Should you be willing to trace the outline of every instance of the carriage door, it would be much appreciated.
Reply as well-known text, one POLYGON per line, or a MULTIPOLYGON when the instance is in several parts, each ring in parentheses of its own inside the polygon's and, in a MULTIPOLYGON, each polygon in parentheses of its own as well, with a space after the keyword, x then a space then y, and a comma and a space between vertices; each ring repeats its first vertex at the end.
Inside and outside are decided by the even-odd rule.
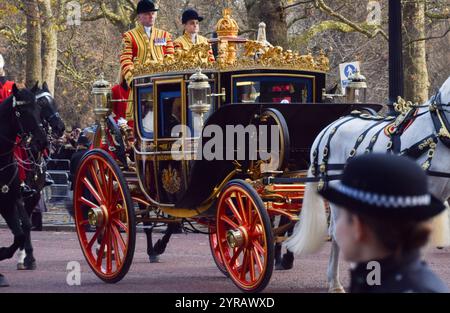
POLYGON ((186 92, 184 82, 182 77, 179 78, 155 80, 154 84, 156 93, 156 107, 157 121, 155 129, 157 153, 156 158, 157 186, 159 202, 165 204, 175 204, 184 193, 186 188, 186 175, 185 162, 174 160, 172 156, 172 146, 180 142, 181 136, 177 129, 182 125, 186 125, 186 92))

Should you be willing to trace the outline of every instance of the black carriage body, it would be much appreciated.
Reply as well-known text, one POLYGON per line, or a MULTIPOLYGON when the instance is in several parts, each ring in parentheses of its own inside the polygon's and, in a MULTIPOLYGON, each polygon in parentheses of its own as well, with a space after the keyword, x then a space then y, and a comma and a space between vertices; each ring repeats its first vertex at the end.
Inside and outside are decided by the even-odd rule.
MULTIPOLYGON (((215 191, 230 179, 237 176, 246 178, 249 162, 239 162, 242 167, 240 173, 236 173, 236 163, 232 161, 195 159, 199 150, 199 142, 204 146, 209 140, 200 133, 195 133, 194 121, 188 106, 188 91, 189 78, 195 71, 144 76, 136 78, 134 84, 135 132, 136 136, 135 153, 138 174, 141 189, 152 204, 165 208, 173 208, 171 215, 185 217, 191 217, 203 212, 212 204, 215 191), (189 133, 180 138, 178 133, 172 133, 172 127, 180 124, 187 126, 189 133), (174 160, 172 149, 180 150, 181 160, 174 160), (182 145, 181 149, 174 145, 182 145)), ((238 71, 204 71, 212 88, 212 105, 205 126, 216 125, 224 130, 228 125, 245 127, 254 123, 256 116, 269 109, 278 111, 286 120, 290 141, 287 154, 288 162, 283 169, 285 175, 295 172, 304 171, 308 168, 310 148, 315 138, 324 127, 341 116, 348 114, 358 107, 350 104, 322 104, 322 90, 325 86, 325 73, 263 68, 238 71)), ((224 145, 222 150, 236 149, 224 145)), ((379 109, 378 105, 372 108, 379 109)))

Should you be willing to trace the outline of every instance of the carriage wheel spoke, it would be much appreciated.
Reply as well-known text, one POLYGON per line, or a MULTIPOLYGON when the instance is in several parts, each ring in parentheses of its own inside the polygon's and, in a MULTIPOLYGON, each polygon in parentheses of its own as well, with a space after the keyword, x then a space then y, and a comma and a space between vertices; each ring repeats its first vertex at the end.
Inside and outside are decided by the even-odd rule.
POLYGON ((83 182, 83 183, 85 186, 94 197, 100 205, 103 202, 99 194, 92 185, 92 183, 86 178, 88 177, 84 177, 83 182))
POLYGON ((115 224, 126 232, 128 233, 128 227, 123 223, 119 220, 115 218, 113 218, 113 223, 115 224))
POLYGON ((101 243, 99 250, 97 254, 97 261, 96 263, 97 267, 101 267, 103 259, 104 251, 106 243, 107 237, 106 231, 105 230, 101 243))
POLYGON ((107 236, 106 247, 107 251, 106 260, 107 267, 106 269, 107 273, 113 272, 112 271, 112 252, 113 254, 112 247, 112 243, 111 232, 110 228, 107 228, 106 231, 107 236))
POLYGON ((260 256, 264 256, 265 255, 264 250, 264 249, 261 244, 257 241, 253 242, 253 244, 255 249, 255 253, 256 251, 260 256))
POLYGON ((125 208, 121 208, 119 209, 118 209, 114 211, 111 212, 111 215, 115 215, 125 210, 123 209, 125 208))
POLYGON ((112 200, 114 195, 113 188, 114 176, 110 169, 109 168, 107 169, 108 173, 108 198, 110 202, 111 207, 113 204, 112 200))
POLYGON ((101 228, 97 229, 94 235, 89 242, 87 246, 87 250, 90 251, 91 251, 93 245, 97 239, 100 233, 101 229, 99 229, 101 228))
MULTIPOLYGON (((105 199, 105 195, 103 192, 103 190, 98 178, 98 175, 93 165, 89 165, 89 170, 92 178, 97 189, 99 196, 100 196, 104 199, 105 199)), ((99 202, 100 205, 103 202, 99 202)))
POLYGON ((250 197, 247 197, 247 202, 246 200, 247 204, 246 207, 248 211, 248 220, 247 220, 249 225, 251 225, 253 221, 252 216, 253 213, 252 212, 253 207, 251 201, 250 197))
POLYGON ((257 225, 260 225, 259 221, 260 222, 258 218, 255 215, 254 220, 254 221, 251 225, 250 229, 250 233, 253 233, 255 230, 257 225))
POLYGON ((258 267, 259 273, 262 273, 263 269, 263 265, 260 258, 258 251, 257 252, 256 247, 253 247, 252 254, 253 252, 256 262, 256 263, 258 267))
POLYGON ((80 197, 78 201, 85 205, 86 205, 91 208, 97 208, 100 206, 98 205, 97 205, 87 199, 83 197, 80 197))
POLYGON ((103 193, 105 196, 105 200, 108 201, 109 201, 110 198, 106 198, 108 194, 106 177, 105 172, 104 164, 102 162, 100 165, 98 161, 95 161, 96 166, 97 165, 99 172, 100 181, 102 188, 103 193))
POLYGON ((233 213, 236 218, 238 221, 238 223, 242 225, 243 223, 243 222, 242 218, 233 201, 232 198, 227 198, 226 202, 228 206, 233 213))
POLYGON ((232 227, 230 228, 238 228, 238 225, 229 218, 230 217, 225 216, 221 216, 220 219, 222 221, 226 223, 230 226, 232 227))
POLYGON ((236 251, 235 250, 233 256, 230 261, 230 266, 233 268, 236 264, 237 259, 243 250, 243 247, 238 248, 236 251))
POLYGON ((252 282, 256 280, 255 276, 255 264, 254 255, 252 250, 248 250, 248 253, 250 257, 250 275, 250 281, 252 282))
POLYGON ((244 224, 246 224, 248 223, 246 213, 245 207, 246 208, 243 203, 242 196, 242 194, 241 193, 237 193, 238 206, 239 206, 242 216, 244 224))
MULTIPOLYGON (((112 236, 111 236, 115 253, 114 254, 114 258, 116 263, 116 267, 118 270, 121 266, 122 265, 121 258, 119 250, 119 246, 117 238, 117 236, 115 233, 115 228, 116 227, 112 226, 112 236)), ((122 250, 123 252, 124 254, 124 250, 122 250)))
POLYGON ((118 203, 121 196, 121 194, 120 190, 117 190, 117 192, 113 193, 110 204, 112 208, 113 207, 116 206, 118 203))
POLYGON ((122 236, 120 234, 117 228, 113 226, 112 228, 113 232, 113 235, 118 242, 123 253, 125 254, 126 249, 126 245, 124 241, 122 236))
POLYGON ((248 261, 249 263, 248 256, 248 252, 246 249, 244 253, 243 263, 241 268, 240 277, 241 280, 246 280, 246 274, 248 270, 248 261))

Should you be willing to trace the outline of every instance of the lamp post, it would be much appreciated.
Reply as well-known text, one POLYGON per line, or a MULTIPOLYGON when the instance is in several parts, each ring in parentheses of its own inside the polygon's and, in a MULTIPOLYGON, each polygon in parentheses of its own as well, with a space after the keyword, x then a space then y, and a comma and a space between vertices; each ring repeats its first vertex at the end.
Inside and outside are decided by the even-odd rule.
POLYGON ((402 38, 402 7, 401 0, 390 0, 389 3, 389 104, 390 114, 396 114, 393 105, 399 96, 404 97, 404 88, 403 61, 402 38))

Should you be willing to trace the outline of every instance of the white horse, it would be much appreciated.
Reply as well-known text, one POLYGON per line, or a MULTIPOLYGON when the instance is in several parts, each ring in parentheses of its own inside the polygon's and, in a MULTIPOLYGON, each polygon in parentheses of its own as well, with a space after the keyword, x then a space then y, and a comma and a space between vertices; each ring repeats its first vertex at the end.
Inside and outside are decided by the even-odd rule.
MULTIPOLYGON (((365 138, 356 151, 356 155, 363 154, 376 134, 380 134, 373 148, 373 152, 386 152, 391 138, 384 134, 383 129, 392 122, 378 122, 359 118, 344 117, 323 130, 321 134, 316 138, 311 151, 311 165, 315 159, 319 166, 324 163, 324 154, 328 159, 328 164, 345 164, 351 155, 357 141, 364 132, 369 130, 365 138), (320 152, 315 156, 313 151, 320 152), (346 119, 350 120, 344 123, 346 119), (332 138, 329 142, 330 135, 332 138)), ((293 235, 285 243, 286 248, 298 255, 304 255, 316 252, 324 244, 327 231, 327 221, 326 210, 324 202, 317 193, 318 183, 307 183, 304 202, 300 217, 300 221, 295 227, 293 235)), ((436 134, 429 107, 432 102, 431 99, 418 109, 417 118, 401 135, 401 151, 411 147, 428 136, 436 134)), ((336 242, 334 229, 336 214, 335 206, 331 205, 331 221, 329 231, 332 241, 332 245, 327 274, 329 292, 345 292, 339 280, 339 248, 336 242)), ((435 247, 444 247, 450 245, 449 207, 447 203, 447 210, 433 220, 432 225, 431 245, 435 247)), ((431 164, 430 171, 450 174, 450 149, 439 140, 431 164)), ((450 178, 445 178, 433 176, 429 176, 430 191, 444 202, 450 198, 450 178)), ((441 102, 450 112, 450 76, 440 90, 441 102)), ((430 156, 425 153, 416 160, 422 166, 430 156)), ((328 172, 329 175, 335 175, 343 172, 335 169, 328 172)), ((311 166, 308 176, 315 177, 311 166)))

